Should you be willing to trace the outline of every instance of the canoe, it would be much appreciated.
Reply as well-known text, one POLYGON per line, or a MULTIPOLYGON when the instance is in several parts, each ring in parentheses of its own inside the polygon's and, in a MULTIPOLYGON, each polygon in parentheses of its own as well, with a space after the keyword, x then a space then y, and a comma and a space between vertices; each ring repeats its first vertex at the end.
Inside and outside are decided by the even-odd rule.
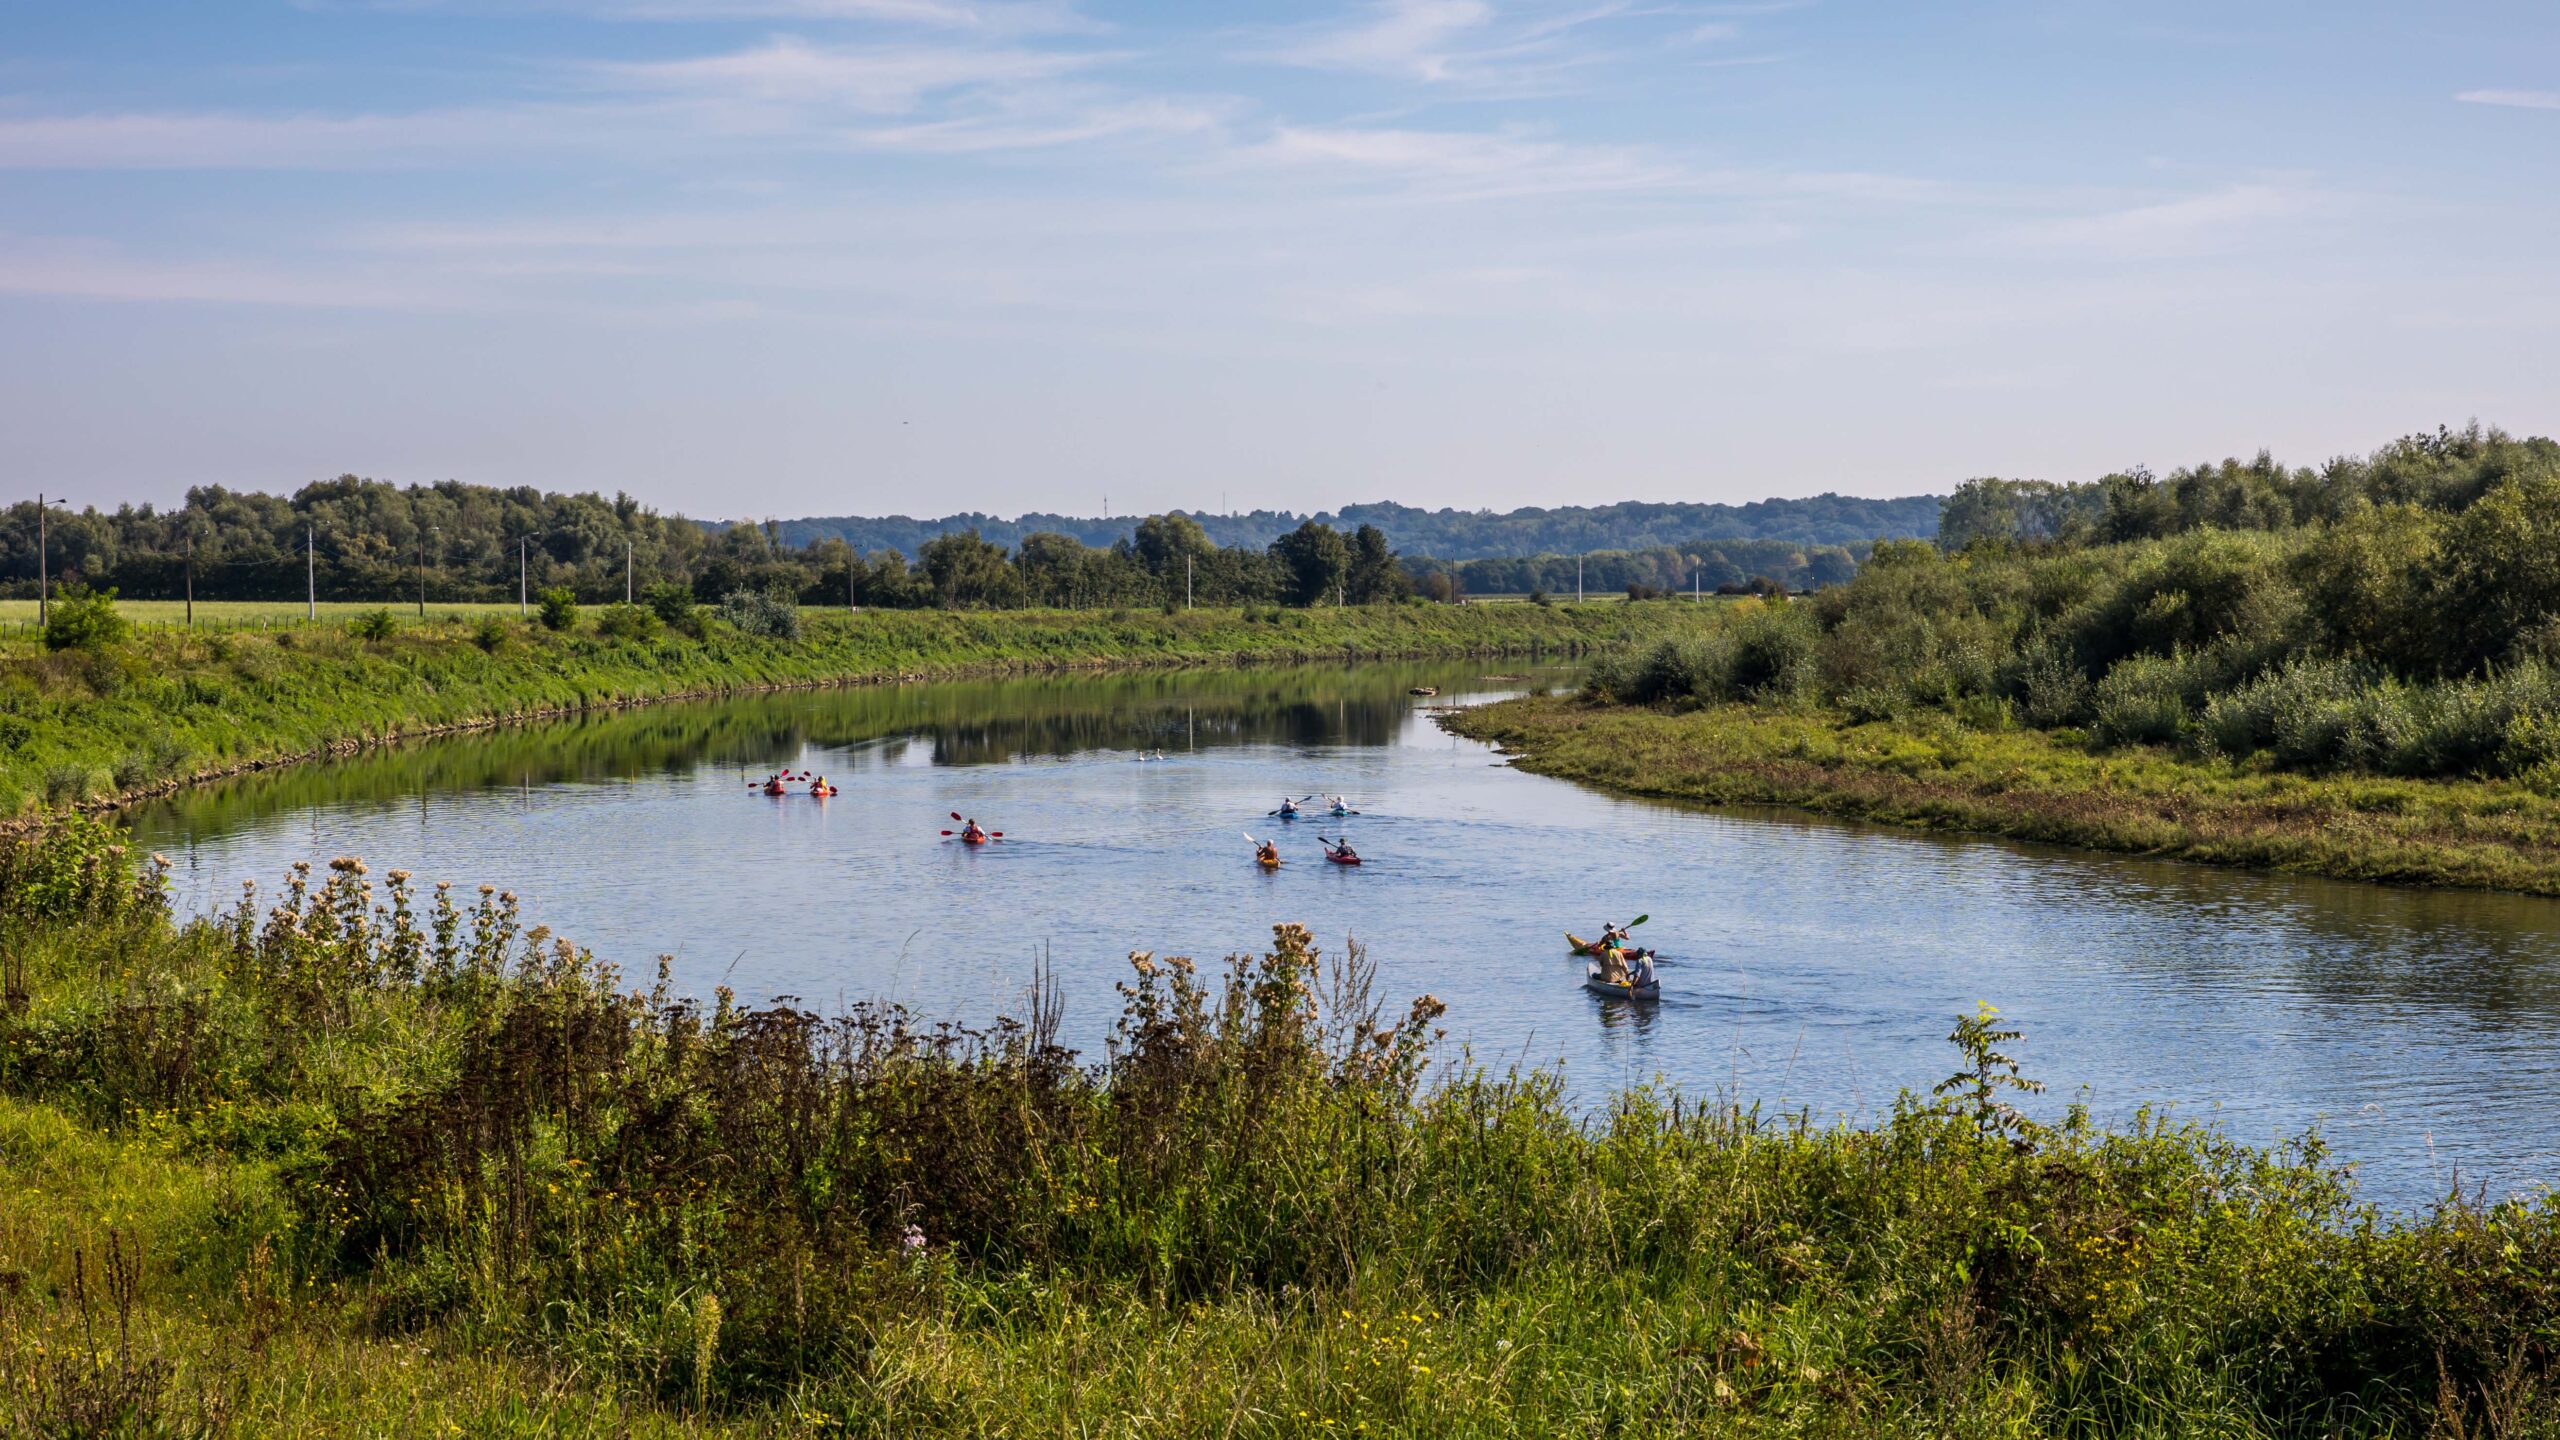
POLYGON ((1639 983, 1632 982, 1620 984, 1608 982, 1595 975, 1586 975, 1585 990, 1606 998, 1642 1002, 1658 1001, 1660 989, 1658 980, 1639 983))

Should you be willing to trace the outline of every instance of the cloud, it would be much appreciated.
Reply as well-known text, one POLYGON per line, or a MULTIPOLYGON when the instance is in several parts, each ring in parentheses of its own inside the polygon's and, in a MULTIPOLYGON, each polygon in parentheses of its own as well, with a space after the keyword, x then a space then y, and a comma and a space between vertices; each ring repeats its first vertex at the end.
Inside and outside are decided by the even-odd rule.
POLYGON ((1052 79, 1114 57, 1019 48, 822 46, 791 36, 778 36, 750 49, 671 61, 597 63, 586 68, 608 84, 693 95, 766 102, 826 102, 879 114, 911 111, 929 96, 949 91, 1052 79))
POLYGON ((2183 258, 2231 249, 2278 224, 2301 219, 2335 202, 2307 190, 2266 183, 2233 184, 2208 192, 2102 213, 2033 221, 2010 228, 1996 237, 2002 248, 2046 254, 2121 259, 2183 258))
POLYGON ((1281 126, 1266 140, 1238 151, 1237 158, 1247 164, 1406 180, 1444 198, 1666 189, 1688 183, 1691 177, 1677 166, 1626 148, 1572 144, 1511 133, 1403 129, 1281 126))
POLYGON ((1478 93, 1530 94, 1557 90, 1569 73, 1626 57, 1592 42, 1581 33, 1603 23, 1675 16, 1677 7, 1612 0, 1563 7, 1531 5, 1497 9, 1485 0, 1371 0, 1358 11, 1339 21, 1278 32, 1248 58, 1276 64, 1398 78, 1478 93))
POLYGON ((2490 106, 2542 110, 2560 110, 2560 91, 2502 90, 2475 90, 2458 93, 2454 98, 2459 102, 2490 106))
POLYGON ((1452 58, 1447 52, 1448 43, 1461 34, 1483 27, 1493 16, 1493 9, 1481 0, 1378 0, 1359 21, 1314 33, 1270 52, 1267 58, 1289 65, 1411 75, 1431 82, 1450 78, 1452 58))
POLYGON ((368 0, 301 0, 302 8, 516 15, 565 15, 592 20, 630 22, 847 21, 1006 34, 1082 31, 1101 29, 1063 0, 868 0, 368 0))

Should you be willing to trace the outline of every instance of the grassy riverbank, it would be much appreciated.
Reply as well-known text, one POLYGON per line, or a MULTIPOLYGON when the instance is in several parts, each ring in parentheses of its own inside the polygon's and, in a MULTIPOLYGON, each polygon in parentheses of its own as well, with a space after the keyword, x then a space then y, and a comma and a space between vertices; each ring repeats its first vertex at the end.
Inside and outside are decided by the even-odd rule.
POLYGON ((107 649, 46 652, 27 639, 0 646, 0 816, 21 815, 34 806, 146 793, 196 779, 396 738, 576 710, 775 687, 1076 667, 1588 653, 1666 634, 1679 619, 1671 606, 1416 606, 1160 612, 806 612, 798 640, 759 639, 714 622, 697 638, 666 628, 645 639, 601 635, 592 616, 565 634, 493 616, 471 623, 394 621, 388 635, 367 640, 347 626, 203 635, 148 630, 107 649))
POLYGON ((1782 805, 1841 817, 2359 880, 2560 894, 2560 795, 2518 780, 2435 780, 2362 775, 2309 775, 2276 769, 2268 763, 2189 758, 2155 746, 2093 747, 2075 735, 2016 728, 1976 729, 1928 712, 1900 722, 1855 723, 1831 709, 1718 704, 1674 711, 1556 696, 1528 698, 1453 714, 1443 722, 1463 735, 1500 744, 1524 769, 1634 794, 1709 803, 1782 805))
POLYGON ((1222 976, 1151 958, 1134 967, 1113 1052, 1090 1069, 1054 1049, 1036 997, 1025 1026, 966 1036, 883 1011, 833 1018, 629 994, 590 958, 516 922, 510 897, 423 895, 343 861, 223 920, 177 927, 98 821, 71 821, 0 856, 0 1383, 0 1434, 202 1435, 2272 1435, 2552 1434, 2560 1206, 2449 1209, 2412 1221, 2363 1214, 2315 1148, 2271 1155, 2186 1127, 2039 1127, 2002 1114, 1996 1089, 1909 1101, 1878 1129, 1815 1129, 1639 1094, 1584 1122, 1542 1078, 1429 1072, 1437 1005, 1380 1004, 1357 965, 1317 956, 1293 926, 1222 976))

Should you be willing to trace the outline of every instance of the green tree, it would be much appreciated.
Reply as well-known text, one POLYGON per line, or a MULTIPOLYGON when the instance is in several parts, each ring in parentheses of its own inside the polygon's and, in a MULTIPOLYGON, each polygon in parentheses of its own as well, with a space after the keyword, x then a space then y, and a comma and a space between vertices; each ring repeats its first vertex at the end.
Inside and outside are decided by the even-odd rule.
POLYGON ((1350 543, 1346 587, 1351 603, 1372 604, 1401 600, 1412 592, 1411 579, 1388 544, 1384 534, 1376 525, 1362 524, 1354 534, 1350 543))
POLYGON ((2445 535, 2438 564, 2436 588, 2445 611, 2445 637, 2452 661, 2467 668, 2506 658, 2526 631, 2560 620, 2560 474, 2546 473, 2501 482, 2453 520, 2445 535))
POLYGON ((1270 552, 1284 570, 1286 596, 1294 605, 1312 605, 1333 596, 1349 574, 1351 548, 1338 530, 1311 519, 1271 543, 1270 552))
POLYGON ((981 538, 974 529, 940 536, 924 545, 919 558, 935 601, 946 609, 999 602, 1016 588, 1003 548, 981 538))

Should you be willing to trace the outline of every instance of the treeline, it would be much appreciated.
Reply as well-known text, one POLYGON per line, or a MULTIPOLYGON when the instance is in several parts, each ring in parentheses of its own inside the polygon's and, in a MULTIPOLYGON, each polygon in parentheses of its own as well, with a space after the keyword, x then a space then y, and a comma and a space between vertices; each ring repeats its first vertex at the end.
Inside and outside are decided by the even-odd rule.
MULTIPOLYGON (((1175 513, 1116 523, 1120 534, 1100 545, 1077 533, 998 522, 862 547, 799 522, 711 527, 644 507, 627 495, 563 494, 447 483, 408 487, 345 475, 284 497, 199 486, 176 508, 50 509, 44 522, 45 571, 56 585, 70 581, 135 599, 274 600, 314 590, 325 601, 496 601, 561 587, 590 602, 673 583, 710 602, 740 591, 787 595, 802 602, 892 607, 1287 603, 1390 600, 1417 591, 1443 601, 1471 594, 1573 593, 1578 557, 1589 593, 1739 589, 1751 583, 1801 590, 1846 580, 1870 535, 1849 546, 1774 539, 1686 539, 1677 544, 1492 558, 1399 560, 1392 532, 1368 521, 1316 516, 1267 536, 1217 519, 1175 513)), ((0 596, 31 597, 39 586, 37 507, 24 501, 0 513, 0 596)), ((1647 506, 1611 510, 1742 513, 1755 507, 1647 506)))
POLYGON ((1681 545, 1629 550, 1602 550, 1583 555, 1549 554, 1469 560, 1409 559, 1406 563, 1422 584, 1430 585, 1434 576, 1446 575, 1456 594, 1468 595, 1573 595, 1578 579, 1586 593, 1735 593, 1756 587, 1803 591, 1848 581, 1869 545, 1810 545, 1771 540, 1712 541, 1693 540, 1681 545))
MULTIPOLYGON (((50 510, 43 523, 46 573, 57 587, 74 583, 136 599, 276 599, 314 589, 322 600, 494 601, 563 588, 582 601, 605 601, 672 584, 708 602, 744 592, 816 603, 904 608, 1279 603, 1381 603, 1410 595, 1415 583, 1374 525, 1347 532, 1310 520, 1262 545, 1219 545, 1189 516, 1151 516, 1107 549, 1059 533, 1031 533, 1009 548, 965 530, 926 540, 912 557, 891 548, 860 554, 840 539, 794 546, 775 525, 711 529, 643 507, 629 497, 492 489, 455 483, 405 487, 347 476, 283 497, 198 487, 178 509, 50 510)), ((0 516, 0 593, 26 598, 38 589, 37 507, 24 501, 0 516)))
POLYGON ((2541 437, 2518 439, 2474 423, 2465 428, 2403 437, 2367 456, 2334 458, 2317 467, 2287 468, 2263 451, 2247 462, 2235 458, 2179 469, 2163 479, 2140 467, 2081 483, 1985 478, 1967 480, 1946 500, 1936 535, 1942 548, 1956 550, 1983 540, 2081 545, 2154 539, 2201 529, 2280 530, 2338 522, 2373 506, 2405 506, 2440 513, 2460 512, 2506 479, 2549 473, 2560 464, 2560 442, 2541 437))
MULTIPOLYGON (((1736 505, 1705 503, 1638 503, 1493 511, 1430 510, 1391 503, 1361 504, 1309 515, 1275 509, 1219 515, 1184 511, 1220 547, 1260 548, 1310 520, 1349 532, 1373 524, 1400 552, 1452 562, 1518 556, 1565 556, 1594 551, 1695 550, 1699 536, 1721 541, 1771 541, 1796 546, 1852 546, 1884 538, 1924 538, 1937 532, 1941 499, 1936 496, 1875 499, 1827 494, 1803 498, 1777 498, 1736 505)), ((912 557, 937 536, 967 531, 1011 548, 1035 533, 1065 534, 1097 549, 1135 538, 1138 517, 1098 518, 1036 513, 1010 520, 977 512, 934 518, 841 516, 778 521, 771 530, 782 543, 799 547, 839 539, 865 554, 889 548, 912 557)))
POLYGON ((1801 604, 1746 608, 1704 637, 1602 667, 1594 689, 1625 702, 1731 700, 1835 706, 1853 720, 1899 719, 1932 710, 1971 724, 2083 729, 2100 745, 2154 743, 2308 769, 2359 769, 2410 775, 2506 775, 2560 787, 2560 445, 2475 429, 2401 440, 2368 457, 2291 471, 2262 459, 2182 471, 2166 479, 2116 475, 2089 487, 2028 488, 1972 481, 1947 507, 1956 548, 1897 541, 1878 546, 1854 581, 1801 604))

